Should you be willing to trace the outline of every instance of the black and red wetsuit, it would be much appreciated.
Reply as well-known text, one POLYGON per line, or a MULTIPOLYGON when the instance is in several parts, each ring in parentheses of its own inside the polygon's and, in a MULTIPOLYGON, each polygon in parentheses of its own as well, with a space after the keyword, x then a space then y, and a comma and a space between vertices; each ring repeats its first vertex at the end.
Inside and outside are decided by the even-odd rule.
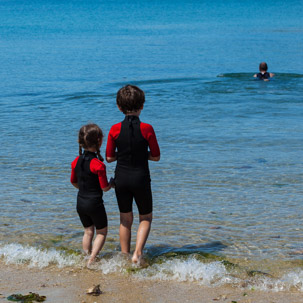
POLYGON ((161 155, 155 133, 152 126, 146 123, 142 123, 137 116, 129 115, 121 122, 112 126, 108 136, 106 152, 106 157, 117 157, 117 163, 115 173, 115 190, 120 212, 124 213, 131 212, 133 199, 135 199, 140 215, 148 214, 152 212, 152 196, 150 182, 151 182, 148 161, 149 150, 152 157, 157 157, 161 155))
POLYGON ((109 185, 107 180, 105 164, 99 160, 94 152, 85 151, 83 155, 77 157, 71 164, 72 168, 70 183, 77 183, 79 187, 79 190, 77 198, 77 211, 84 227, 89 227, 93 225, 98 229, 101 229, 107 227, 107 217, 103 202, 103 193, 102 189, 109 185))
POLYGON ((262 74, 261 72, 257 74, 257 78, 260 80, 266 80, 270 78, 270 73, 267 72, 263 73, 262 74))

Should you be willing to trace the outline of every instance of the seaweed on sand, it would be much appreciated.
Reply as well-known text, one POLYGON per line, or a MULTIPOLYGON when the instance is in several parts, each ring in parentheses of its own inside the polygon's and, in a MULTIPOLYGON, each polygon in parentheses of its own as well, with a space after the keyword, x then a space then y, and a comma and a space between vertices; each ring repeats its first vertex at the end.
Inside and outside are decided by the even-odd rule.
POLYGON ((7 300, 12 301, 26 303, 39 302, 43 302, 46 300, 46 296, 41 296, 38 294, 30 292, 28 295, 17 294, 13 294, 7 297, 7 300))

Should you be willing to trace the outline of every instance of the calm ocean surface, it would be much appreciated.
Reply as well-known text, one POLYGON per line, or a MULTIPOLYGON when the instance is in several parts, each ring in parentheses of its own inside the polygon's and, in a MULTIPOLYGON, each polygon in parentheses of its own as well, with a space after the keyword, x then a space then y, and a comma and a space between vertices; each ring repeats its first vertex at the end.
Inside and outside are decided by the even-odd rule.
MULTIPOLYGON (((303 291, 302 255, 297 252, 303 249, 302 201, 303 183, 302 145, 303 141, 303 42, 302 1, 164 1, 2 1, 0 3, 0 126, 1 130, 0 167, 1 200, 0 207, 0 257, 8 263, 16 263, 40 256, 35 264, 40 267, 54 262, 60 265, 67 256, 61 255, 53 258, 49 256, 63 248, 81 251, 82 228, 75 209, 76 191, 69 182, 71 161, 78 155, 77 132, 82 125, 91 122, 99 123, 105 134, 105 141, 101 149, 104 155, 107 135, 111 125, 124 119, 115 104, 115 94, 120 87, 129 83, 140 86, 146 92, 146 102, 140 119, 154 126, 162 153, 160 163, 150 163, 154 201, 154 220, 147 246, 147 255, 154 258, 170 253, 163 265, 151 265, 143 275, 161 279, 166 277, 158 274, 170 268, 172 280, 176 276, 172 264, 186 265, 180 275, 189 281, 202 281, 211 270, 197 257, 207 253, 259 270, 264 268, 278 277, 277 290, 286 281, 303 291), (266 61, 276 76, 271 82, 256 81, 252 77, 261 61, 266 61)), ((109 217, 109 235, 103 253, 118 251, 119 240, 118 235, 119 215, 113 190, 104 195, 105 206, 109 217)), ((214 260, 215 277, 226 277, 225 267, 214 260)), ((112 268, 118 257, 114 254, 102 268, 112 268)), ((114 164, 107 164, 108 178, 114 175, 114 164)))

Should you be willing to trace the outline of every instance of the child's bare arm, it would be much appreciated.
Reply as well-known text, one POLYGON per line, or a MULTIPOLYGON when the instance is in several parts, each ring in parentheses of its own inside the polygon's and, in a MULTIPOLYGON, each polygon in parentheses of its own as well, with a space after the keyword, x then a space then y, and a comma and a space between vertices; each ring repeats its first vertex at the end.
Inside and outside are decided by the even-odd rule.
POLYGON ((101 189, 105 192, 106 192, 112 188, 116 187, 115 186, 114 180, 115 179, 111 178, 108 186, 104 188, 101 189))
POLYGON ((152 156, 150 152, 149 151, 148 160, 153 161, 159 161, 160 159, 160 155, 155 157, 152 156))
POLYGON ((110 163, 113 162, 117 160, 117 152, 115 152, 115 156, 113 157, 108 157, 107 155, 106 160, 109 164, 110 163))
POLYGON ((79 189, 79 187, 78 183, 72 183, 72 184, 75 188, 79 189))
POLYGON ((102 188, 102 191, 106 192, 110 190, 111 188, 111 183, 110 185, 104 188, 102 188))
POLYGON ((118 159, 115 157, 106 157, 106 161, 109 163, 116 161, 118 159))

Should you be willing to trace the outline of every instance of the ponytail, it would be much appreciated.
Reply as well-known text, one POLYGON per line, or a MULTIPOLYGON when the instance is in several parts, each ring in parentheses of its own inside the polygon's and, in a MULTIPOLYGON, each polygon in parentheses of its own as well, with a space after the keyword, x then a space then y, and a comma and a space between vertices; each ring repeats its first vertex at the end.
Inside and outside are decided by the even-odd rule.
POLYGON ((95 124, 89 124, 82 126, 79 131, 78 137, 79 147, 79 155, 82 155, 82 148, 87 149, 93 147, 96 149, 98 159, 103 162, 104 160, 100 153, 100 149, 99 147, 100 141, 103 137, 103 133, 99 126, 95 124))
POLYGON ((101 156, 99 146, 97 143, 96 147, 98 159, 102 162, 104 162, 104 158, 101 156))
POLYGON ((82 147, 80 143, 79 145, 79 156, 83 155, 82 154, 82 147))

